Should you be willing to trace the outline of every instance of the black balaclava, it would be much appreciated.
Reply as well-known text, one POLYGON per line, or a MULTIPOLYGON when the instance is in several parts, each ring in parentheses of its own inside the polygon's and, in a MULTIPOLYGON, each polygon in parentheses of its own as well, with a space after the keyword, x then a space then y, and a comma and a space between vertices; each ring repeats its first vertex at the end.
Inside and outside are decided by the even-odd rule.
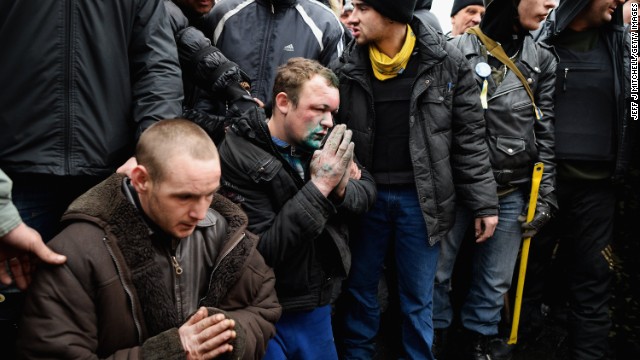
POLYGON ((508 56, 513 56, 521 47, 524 36, 529 32, 521 28, 518 18, 517 8, 520 0, 485 0, 486 6, 485 14, 480 24, 481 29, 485 35, 500 43, 508 56))

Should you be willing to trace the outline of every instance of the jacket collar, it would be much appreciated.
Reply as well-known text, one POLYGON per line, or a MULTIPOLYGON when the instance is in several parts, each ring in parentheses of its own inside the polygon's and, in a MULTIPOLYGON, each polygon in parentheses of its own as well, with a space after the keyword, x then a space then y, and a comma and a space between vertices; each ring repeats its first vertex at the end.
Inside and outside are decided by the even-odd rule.
MULTIPOLYGON (((536 45, 532 37, 528 34, 524 36, 522 48, 520 50, 520 55, 518 56, 518 60, 528 67, 532 72, 540 73, 538 53, 536 49, 536 45)), ((481 44, 479 39, 475 36, 468 34, 463 34, 457 41, 459 41, 459 49, 465 57, 468 59, 481 56, 480 49, 481 44)))
MULTIPOLYGON (((418 18, 414 17, 410 25, 417 37, 416 48, 420 55, 420 66, 419 71, 420 73, 431 68, 431 67, 440 62, 447 56, 444 46, 445 39, 430 27, 424 25, 418 18)), ((351 41, 340 60, 343 65, 343 71, 351 76, 358 78, 368 78, 370 71, 370 63, 369 59, 368 46, 363 46, 357 45, 355 41, 351 41)))

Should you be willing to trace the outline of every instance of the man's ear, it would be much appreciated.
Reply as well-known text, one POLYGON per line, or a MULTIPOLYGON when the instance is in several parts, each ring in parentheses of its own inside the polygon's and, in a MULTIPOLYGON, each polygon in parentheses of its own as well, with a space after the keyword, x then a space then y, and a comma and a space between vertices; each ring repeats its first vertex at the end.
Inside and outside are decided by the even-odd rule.
POLYGON ((283 92, 281 92, 276 95, 275 100, 274 106, 278 109, 278 111, 284 115, 288 114, 290 101, 287 94, 283 92))
POLYGON ((151 180, 147 169, 142 165, 136 165, 132 170, 130 180, 131 178, 131 183, 135 189, 139 193, 143 193, 147 192, 151 180))

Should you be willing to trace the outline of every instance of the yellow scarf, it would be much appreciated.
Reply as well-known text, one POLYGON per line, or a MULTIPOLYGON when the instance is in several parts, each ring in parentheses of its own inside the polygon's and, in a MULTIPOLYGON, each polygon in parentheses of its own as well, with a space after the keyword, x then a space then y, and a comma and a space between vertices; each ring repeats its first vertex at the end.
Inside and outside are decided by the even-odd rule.
POLYGON ((414 33, 409 25, 407 25, 407 33, 404 44, 401 50, 392 59, 383 53, 374 45, 369 45, 369 55, 375 77, 379 80, 382 81, 395 77, 405 69, 415 46, 416 38, 414 33))

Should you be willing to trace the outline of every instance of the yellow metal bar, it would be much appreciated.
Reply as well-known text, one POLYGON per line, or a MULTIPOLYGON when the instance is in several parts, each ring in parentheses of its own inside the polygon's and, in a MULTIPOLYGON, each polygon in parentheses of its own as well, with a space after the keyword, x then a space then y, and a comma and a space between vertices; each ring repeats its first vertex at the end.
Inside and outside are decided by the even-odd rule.
MULTIPOLYGON (((528 257, 531 238, 529 237, 524 239, 522 247, 518 280, 514 308, 511 332, 508 342, 508 344, 512 345, 517 343, 517 338, 523 291, 525 279, 528 257)), ((538 195, 539 188, 544 168, 543 163, 536 163, 534 166, 531 189, 529 200, 529 205, 526 220, 528 222, 532 221, 534 217, 538 195)))

